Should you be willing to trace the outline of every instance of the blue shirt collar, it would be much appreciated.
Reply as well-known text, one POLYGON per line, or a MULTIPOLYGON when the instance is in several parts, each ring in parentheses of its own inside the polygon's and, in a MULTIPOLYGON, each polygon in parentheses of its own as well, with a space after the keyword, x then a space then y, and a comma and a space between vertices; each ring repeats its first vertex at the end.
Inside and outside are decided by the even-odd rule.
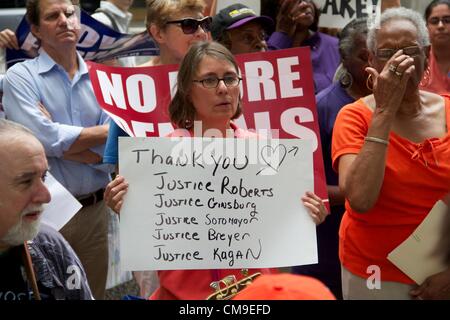
MULTIPOLYGON (((38 73, 40 74, 45 73, 49 71, 56 66, 57 66, 57 63, 42 49, 37 59, 38 61, 38 73)), ((77 73, 81 76, 88 73, 88 69, 86 64, 79 53, 77 51, 77 57, 79 65, 79 69, 77 73)))

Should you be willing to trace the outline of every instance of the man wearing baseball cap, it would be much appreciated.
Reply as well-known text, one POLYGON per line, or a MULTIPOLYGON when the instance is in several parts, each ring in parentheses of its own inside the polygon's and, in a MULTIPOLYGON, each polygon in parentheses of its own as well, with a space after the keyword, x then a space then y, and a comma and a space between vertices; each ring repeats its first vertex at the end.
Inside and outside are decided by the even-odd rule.
MULTIPOLYGON (((214 40, 219 42, 229 49, 233 54, 237 54, 266 51, 270 48, 279 49, 288 47, 282 43, 285 43, 281 37, 289 37, 284 33, 276 32, 276 35, 272 36, 266 41, 267 35, 272 33, 275 29, 275 23, 270 17, 264 16, 259 16, 250 8, 242 4, 236 3, 222 9, 213 18, 211 29, 211 33, 214 40)), ((289 15, 284 15, 285 19, 289 19, 289 15)), ((281 24, 277 20, 277 28, 281 24)))

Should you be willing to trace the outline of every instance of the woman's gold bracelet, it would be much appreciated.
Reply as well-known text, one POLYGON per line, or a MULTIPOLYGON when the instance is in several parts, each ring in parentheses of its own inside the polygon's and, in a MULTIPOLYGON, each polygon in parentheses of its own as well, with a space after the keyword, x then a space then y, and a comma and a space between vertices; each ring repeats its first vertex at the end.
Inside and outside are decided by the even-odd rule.
POLYGON ((380 138, 369 136, 367 136, 363 139, 366 141, 378 143, 383 144, 387 146, 389 145, 389 141, 387 140, 385 140, 380 138))

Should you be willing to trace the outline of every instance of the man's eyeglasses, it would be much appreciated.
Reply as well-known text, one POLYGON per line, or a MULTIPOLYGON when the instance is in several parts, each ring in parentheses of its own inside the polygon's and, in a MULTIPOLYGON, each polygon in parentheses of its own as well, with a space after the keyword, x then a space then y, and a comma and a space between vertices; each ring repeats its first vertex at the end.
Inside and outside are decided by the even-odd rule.
POLYGON ((193 80, 193 82, 201 83, 202 84, 204 88, 217 88, 218 85, 220 81, 223 81, 226 87, 234 87, 238 86, 242 78, 241 78, 237 76, 233 76, 229 75, 231 76, 225 76, 222 78, 214 77, 210 77, 200 80, 193 80))
POLYGON ((450 24, 450 16, 446 16, 442 17, 433 17, 429 19, 428 20, 428 24, 434 25, 438 25, 441 21, 444 25, 446 25, 450 24))
POLYGON ((418 46, 412 46, 408 47, 395 49, 377 49, 376 54, 377 58, 381 60, 388 60, 399 50, 403 50, 403 53, 408 56, 413 57, 420 55, 422 49, 418 46))
POLYGON ((240 41, 248 45, 251 45, 255 43, 255 41, 257 42, 261 42, 265 40, 267 37, 266 33, 263 31, 260 33, 248 32, 244 32, 241 34, 239 34, 239 41, 240 41))
POLYGON ((166 24, 177 24, 181 27, 184 34, 194 34, 197 30, 199 26, 206 32, 209 32, 211 29, 212 19, 213 18, 208 16, 202 19, 184 18, 186 19, 175 20, 166 22, 166 24))

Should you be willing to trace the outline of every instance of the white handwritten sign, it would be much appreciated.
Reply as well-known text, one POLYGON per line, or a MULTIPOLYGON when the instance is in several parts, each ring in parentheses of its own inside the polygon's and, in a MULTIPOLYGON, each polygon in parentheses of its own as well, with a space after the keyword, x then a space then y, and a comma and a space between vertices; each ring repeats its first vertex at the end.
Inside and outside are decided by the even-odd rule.
POLYGON ((121 173, 130 184, 122 209, 120 222, 122 267, 128 270, 216 269, 241 268, 277 267, 317 263, 317 251, 315 225, 301 202, 301 197, 307 190, 313 190, 313 173, 312 144, 311 140, 289 139, 284 140, 173 138, 128 138, 119 139, 119 154, 121 173))
POLYGON ((321 10, 321 14, 319 22, 319 27, 338 28, 342 28, 353 19, 364 17, 369 17, 369 21, 375 21, 377 14, 379 16, 381 9, 381 0, 315 0, 315 2, 321 10))

